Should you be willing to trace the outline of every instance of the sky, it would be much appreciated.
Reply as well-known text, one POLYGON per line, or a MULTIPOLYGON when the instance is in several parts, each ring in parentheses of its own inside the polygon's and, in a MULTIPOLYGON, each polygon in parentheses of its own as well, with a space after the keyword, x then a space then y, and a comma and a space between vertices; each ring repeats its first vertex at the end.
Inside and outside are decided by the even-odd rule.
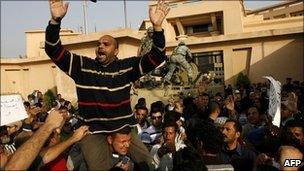
MULTIPOLYGON (((45 29, 50 18, 49 6, 48 1, 15 1, 1 0, 1 58, 19 57, 19 55, 24 56, 26 50, 25 31, 36 29, 45 29)), ((88 28, 88 32, 100 31, 120 27, 124 27, 124 21, 123 0, 98 0, 98 3, 87 2, 88 28)), ((134 29, 138 29, 142 21, 143 20, 148 18, 148 1, 132 0, 134 1, 127 0, 126 4, 127 8, 127 20, 128 26, 134 29)), ((69 28, 75 31, 80 31, 83 24, 83 1, 66 1, 70 3, 68 11, 62 22, 62 28, 69 28)), ((245 0, 245 5, 246 9, 255 9, 282 2, 278 0, 270 1, 261 1, 245 0)))

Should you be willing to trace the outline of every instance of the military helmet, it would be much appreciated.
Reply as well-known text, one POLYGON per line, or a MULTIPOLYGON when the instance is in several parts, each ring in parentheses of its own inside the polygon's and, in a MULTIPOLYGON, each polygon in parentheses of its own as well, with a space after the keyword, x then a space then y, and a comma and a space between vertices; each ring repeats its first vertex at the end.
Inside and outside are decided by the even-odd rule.
POLYGON ((147 32, 149 33, 150 32, 154 32, 154 29, 151 25, 149 28, 148 26, 147 32))
POLYGON ((184 41, 180 41, 178 45, 178 46, 185 45, 186 45, 184 41))

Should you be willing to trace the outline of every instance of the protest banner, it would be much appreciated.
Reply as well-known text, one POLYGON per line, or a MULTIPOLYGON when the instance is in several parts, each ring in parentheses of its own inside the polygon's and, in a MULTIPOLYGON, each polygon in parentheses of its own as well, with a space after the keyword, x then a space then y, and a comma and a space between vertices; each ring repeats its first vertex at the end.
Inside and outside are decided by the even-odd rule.
POLYGON ((21 95, 17 94, 12 94, 8 95, 1 95, 1 105, 0 122, 0 126, 6 125, 20 120, 24 119, 28 117, 27 113, 23 104, 23 101, 21 95))

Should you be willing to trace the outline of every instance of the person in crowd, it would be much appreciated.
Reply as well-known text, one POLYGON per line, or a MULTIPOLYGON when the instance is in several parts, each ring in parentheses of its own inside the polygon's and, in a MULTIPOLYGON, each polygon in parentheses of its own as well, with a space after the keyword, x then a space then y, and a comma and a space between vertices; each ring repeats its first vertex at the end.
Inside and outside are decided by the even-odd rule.
POLYGON ((44 146, 45 146, 40 152, 38 157, 42 159, 40 163, 36 163, 31 166, 36 167, 32 169, 43 170, 68 170, 66 163, 67 162, 66 157, 64 151, 74 144, 79 141, 83 138, 88 134, 88 126, 82 126, 76 130, 71 137, 66 140, 61 142, 60 133, 61 130, 59 129, 54 130, 46 142, 44 146))
POLYGON ((193 142, 192 143, 199 153, 201 157, 206 165, 214 165, 223 164, 224 162, 219 159, 219 153, 221 149, 223 144, 224 144, 223 135, 219 129, 215 127, 216 126, 212 123, 204 120, 201 120, 196 127, 196 128, 193 134, 194 134, 195 138, 193 142))
POLYGON ((125 170, 137 170, 149 170, 149 166, 144 162, 135 162, 140 160, 136 159, 136 157, 141 157, 139 156, 134 156, 130 153, 131 147, 132 149, 131 142, 133 137, 131 134, 131 127, 126 126, 122 129, 116 132, 109 133, 107 136, 107 147, 105 150, 106 152, 104 157, 103 155, 103 160, 105 160, 105 164, 102 169, 101 167, 99 170, 110 170, 105 168, 121 168, 125 170))
POLYGON ((27 101, 32 105, 35 104, 35 96, 33 94, 29 94, 27 97, 27 101))
POLYGON ((140 106, 145 106, 146 108, 146 99, 142 97, 138 99, 137 105, 140 106))
POLYGON ((149 148, 147 149, 151 149, 152 146, 160 142, 162 131, 162 121, 163 117, 161 112, 158 111, 152 112, 153 109, 151 109, 151 124, 146 130, 142 132, 141 137, 142 142, 149 148))
POLYGON ((254 152, 248 148, 245 144, 241 144, 239 141, 242 132, 242 128, 238 121, 229 119, 231 120, 227 120, 224 126, 222 131, 224 138, 224 140, 225 144, 223 145, 219 155, 220 160, 226 163, 228 163, 232 164, 235 170, 252 170, 254 162, 256 156, 254 152))
POLYGON ((206 167, 204 162, 203 161, 200 157, 197 151, 192 147, 186 147, 182 149, 181 149, 174 154, 173 157, 173 167, 172 171, 207 171, 207 167, 206 167))
MULTIPOLYGON (((164 82, 169 84, 171 83, 171 79, 177 66, 178 65, 182 66, 186 71, 187 72, 189 85, 191 85, 193 80, 193 73, 191 65, 187 62, 190 60, 192 60, 192 55, 190 50, 186 45, 184 41, 181 41, 175 49, 174 49, 172 54, 170 58, 170 62, 169 67, 168 65, 169 70, 164 79, 164 82)), ((179 81, 181 80, 177 81, 175 82, 181 82, 179 81)))
POLYGON ((295 119, 294 119, 286 122, 286 123, 282 130, 282 135, 281 139, 283 144, 286 145, 292 145, 300 149, 301 149, 302 152, 304 152, 304 130, 303 126, 304 124, 302 121, 295 119))
POLYGON ((261 126, 265 124, 262 121, 262 114, 257 107, 253 106, 249 108, 247 112, 247 119, 248 123, 243 126, 242 131, 242 135, 241 137, 245 140, 248 134, 261 126))
POLYGON ((210 99, 209 94, 205 93, 201 94, 198 97, 197 105, 198 109, 199 118, 202 119, 207 119, 209 115, 210 111, 209 106, 210 99))
POLYGON ((289 92, 293 91, 294 85, 292 83, 292 78, 288 77, 287 79, 286 77, 286 81, 284 85, 283 83, 282 90, 283 91, 289 92))
POLYGON ((168 100, 168 102, 165 107, 165 113, 170 112, 168 111, 173 111, 175 107, 175 102, 178 101, 178 97, 176 95, 172 94, 172 96, 171 94, 168 100))
POLYGON ((175 152, 185 147, 187 147, 186 146, 183 141, 177 139, 178 135, 178 127, 176 123, 174 122, 168 122, 170 123, 165 123, 163 127, 163 135, 162 133, 163 139, 164 139, 162 143, 157 144, 152 147, 151 152, 150 152, 154 159, 153 162, 155 169, 157 169, 161 171, 168 170, 172 170, 173 166, 173 156, 175 152))
POLYGON ((239 116, 235 108, 235 104, 234 97, 233 95, 229 95, 225 98, 224 103, 222 115, 223 116, 227 117, 231 119, 238 120, 239 116))
MULTIPOLYGON (((153 38, 153 45, 150 51, 142 57, 133 57, 120 60, 117 56, 119 52, 119 45, 116 39, 109 35, 102 36, 98 41, 98 45, 96 48, 96 56, 95 60, 91 58, 78 55, 70 52, 62 46, 59 35, 61 22, 67 12, 68 4, 61 1, 50 0, 51 19, 46 29, 45 51, 58 67, 66 73, 75 81, 77 92, 80 118, 89 126, 91 134, 85 138, 80 142, 82 151, 88 166, 88 170, 97 170, 104 167, 105 160, 102 160, 106 142, 106 137, 104 133, 114 132, 128 125, 134 127, 137 125, 136 120, 130 106, 130 92, 131 86, 130 82, 134 82, 142 76, 155 68, 166 59, 165 52, 165 39, 161 25, 163 21, 170 9, 164 1, 160 0, 154 8, 149 10, 149 17, 154 29, 153 38)), ((138 138, 134 132, 131 145, 135 147, 130 149, 131 155, 136 162, 144 161, 151 164, 151 159, 147 150, 143 150, 145 146, 140 141, 136 141, 138 138)))
POLYGON ((135 110, 135 116, 138 123, 138 125, 137 130, 139 135, 141 135, 141 133, 145 131, 150 125, 150 124, 147 119, 148 115, 148 109, 144 106, 137 106, 135 110))
POLYGON ((215 101, 211 102, 209 105, 209 111, 210 109, 209 117, 205 120, 212 123, 213 125, 216 119, 217 119, 221 112, 221 108, 219 104, 215 101))
POLYGON ((10 158, 6 164, 4 164, 4 170, 27 170, 30 166, 36 157, 39 153, 45 142, 49 137, 52 132, 62 124, 63 118, 59 112, 57 111, 52 111, 48 116, 45 123, 33 134, 34 135, 22 145, 16 151, 10 158))
POLYGON ((279 156, 279 161, 278 161, 280 165, 280 169, 281 171, 292 170, 302 170, 304 166, 303 165, 303 153, 298 149, 292 146, 281 146, 278 152, 279 156), (302 162, 301 164, 297 165, 291 165, 291 159, 297 160, 302 162), (286 163, 288 160, 290 165, 286 165, 286 163))

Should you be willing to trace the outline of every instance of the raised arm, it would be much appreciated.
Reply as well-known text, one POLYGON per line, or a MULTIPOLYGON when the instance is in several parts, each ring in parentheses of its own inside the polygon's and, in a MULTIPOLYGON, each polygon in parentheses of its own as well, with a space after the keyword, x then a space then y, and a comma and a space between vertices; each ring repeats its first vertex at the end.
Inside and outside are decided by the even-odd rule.
POLYGON ((36 157, 40 151, 45 142, 48 138, 54 129, 59 127, 61 124, 63 120, 63 118, 59 112, 60 111, 54 111, 49 114, 49 115, 46 120, 45 124, 40 127, 37 132, 35 132, 33 136, 20 147, 17 150, 13 155, 8 162, 5 167, 5 170, 27 170, 36 157))
POLYGON ((56 158, 64 151, 69 147, 75 143, 79 141, 83 138, 88 134, 88 126, 82 126, 76 130, 73 135, 73 136, 68 139, 67 140, 60 143, 56 145, 50 147, 40 153, 43 159, 43 163, 46 164, 52 161, 56 158))
MULTIPOLYGON (((158 0, 157 6, 153 8, 151 7, 150 6, 149 13, 149 17, 154 29, 154 33, 152 38, 153 40, 153 45, 150 51, 142 57, 141 58, 139 62, 139 66, 140 76, 141 76, 150 71, 154 69, 162 63, 162 62, 166 60, 165 51, 165 40, 164 33, 162 27, 163 20, 164 20, 170 9, 164 0, 158 0)), ((137 79, 139 78, 135 76, 133 79, 137 79)))
POLYGON ((82 59, 83 58, 78 55, 74 54, 71 53, 62 46, 59 34, 61 29, 60 27, 62 19, 63 19, 67 12, 68 8, 68 3, 64 3, 63 0, 50 0, 49 3, 50 8, 51 18, 48 25, 46 29, 45 40, 45 52, 59 68, 66 73, 76 81, 77 79, 80 75, 79 73, 81 68, 81 63, 82 59))

